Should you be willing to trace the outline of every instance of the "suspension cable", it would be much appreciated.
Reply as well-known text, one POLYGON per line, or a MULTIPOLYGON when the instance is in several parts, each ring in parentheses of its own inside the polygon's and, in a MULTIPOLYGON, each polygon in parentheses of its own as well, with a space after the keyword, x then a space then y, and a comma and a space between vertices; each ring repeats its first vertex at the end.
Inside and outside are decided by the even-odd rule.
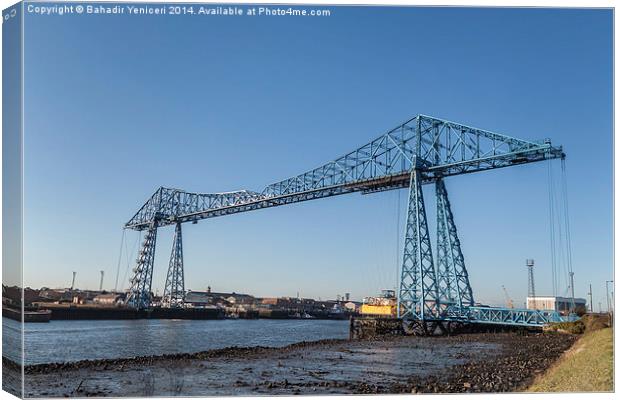
POLYGON ((136 245, 141 241, 142 231, 141 232, 140 230, 139 235, 137 235, 133 245, 132 248, 131 252, 127 251, 126 250, 127 256, 127 263, 122 282, 126 282, 127 276, 131 263, 130 254, 135 254, 136 249, 136 245))
POLYGON ((120 267, 122 256, 123 246, 125 239, 125 235, 126 231, 124 227, 122 230, 122 234, 120 246, 119 255, 117 265, 116 277, 115 281, 114 292, 117 292, 118 286, 118 281, 119 277, 120 267))
POLYGON ((401 231, 400 233, 401 210, 401 190, 397 189, 397 202, 396 225, 396 283, 395 290, 399 290, 400 277, 399 276, 401 264, 400 266, 400 239, 401 231))
POLYGON ((557 189, 557 184, 555 184, 554 187, 554 198, 556 202, 555 206, 556 214, 555 214, 557 225, 558 233, 557 242, 556 242, 559 255, 559 263, 561 270, 561 274, 564 278, 564 284, 566 288, 569 284, 569 273, 565 251, 564 243, 565 241, 565 227, 563 223, 563 204, 562 193, 560 190, 559 194, 555 194, 555 192, 557 189))
POLYGON ((569 217, 567 184, 565 160, 561 159, 561 177, 558 185, 554 181, 554 171, 550 159, 548 163, 549 198, 550 239, 551 243, 552 273, 553 277, 554 295, 558 295, 566 296, 571 289, 570 276, 573 272, 572 261, 572 252, 571 235, 569 217), (558 194, 555 193, 557 185, 561 187, 558 194), (562 292, 558 291, 562 288, 562 292))
MULTIPOLYGON (((573 274, 572 261, 572 252, 571 239, 569 219, 568 198, 566 171, 565 160, 564 158, 561 159, 562 179, 562 192, 564 204, 563 203, 564 213, 564 225, 566 232, 566 241, 567 263, 568 274, 571 278, 573 274)), ((575 303, 574 294, 575 290, 574 285, 574 279, 568 278, 571 285, 571 299, 572 311, 575 312, 575 303)))
POLYGON ((553 295, 557 296, 558 287, 558 283, 557 270, 555 248, 556 250, 555 241, 555 216, 553 194, 553 177, 552 173, 553 171, 551 162, 552 162, 551 158, 548 162, 548 190, 549 212, 549 226, 551 254, 552 274, 552 279, 553 295))
MULTIPOLYGON (((130 262, 130 253, 128 247, 127 240, 125 240, 125 245, 126 261, 128 265, 130 262)), ((133 254, 134 249, 135 245, 134 246, 133 248, 132 246, 132 250, 131 254, 133 254)))
POLYGON ((566 172, 565 159, 561 159, 562 175, 562 189, 564 204, 564 214, 566 234, 567 243, 566 241, 567 256, 568 268, 569 272, 573 273, 572 262, 572 251, 569 213, 568 205, 567 184, 566 172))

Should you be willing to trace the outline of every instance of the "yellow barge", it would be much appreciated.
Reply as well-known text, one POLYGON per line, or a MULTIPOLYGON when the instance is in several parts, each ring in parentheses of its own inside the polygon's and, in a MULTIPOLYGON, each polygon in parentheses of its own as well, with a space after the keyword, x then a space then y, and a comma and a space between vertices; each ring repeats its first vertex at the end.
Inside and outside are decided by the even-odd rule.
POLYGON ((387 290, 382 290, 381 296, 373 297, 364 297, 362 306, 360 308, 360 314, 369 316, 396 317, 397 301, 394 290, 385 289, 387 290))

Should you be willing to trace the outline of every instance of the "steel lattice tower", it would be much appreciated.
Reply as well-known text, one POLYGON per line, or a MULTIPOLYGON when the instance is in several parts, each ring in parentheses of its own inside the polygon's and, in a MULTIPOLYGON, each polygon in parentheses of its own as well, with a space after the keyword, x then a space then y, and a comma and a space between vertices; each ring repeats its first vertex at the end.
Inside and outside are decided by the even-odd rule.
POLYGON ((169 265, 162 302, 162 305, 169 307, 184 307, 184 302, 185 290, 184 283, 183 260, 182 233, 181 224, 177 223, 176 225, 169 265))
POLYGON ((438 317, 438 295, 436 275, 434 267, 429 233, 422 190, 420 171, 415 168, 411 174, 405 238, 403 262, 401 272, 400 288, 398 294, 398 309, 399 317, 415 319, 432 319, 438 317))
POLYGON ((449 307, 454 306, 461 308, 464 306, 473 306, 474 302, 473 295, 458 236, 456 226, 454 222, 450 204, 443 179, 437 179, 436 184, 437 212, 437 252, 438 260, 437 265, 438 285, 440 292, 440 300, 441 304, 449 307))
POLYGON ((151 223, 147 231, 137 260, 137 264, 133 271, 134 275, 130 281, 131 285, 127 299, 127 304, 135 308, 142 309, 149 308, 151 300, 151 292, 152 276, 154 263, 156 243, 158 220, 154 219, 151 223))
POLYGON ((528 269, 528 296, 532 298, 535 298, 535 291, 534 274, 533 270, 534 266, 534 260, 532 259, 527 259, 526 261, 526 265, 528 269))

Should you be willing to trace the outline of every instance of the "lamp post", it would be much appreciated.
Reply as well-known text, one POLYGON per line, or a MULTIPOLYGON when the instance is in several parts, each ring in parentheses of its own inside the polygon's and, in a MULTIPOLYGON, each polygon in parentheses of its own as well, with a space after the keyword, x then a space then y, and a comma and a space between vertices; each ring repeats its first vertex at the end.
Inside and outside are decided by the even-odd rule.
POLYGON ((571 297, 571 308, 570 313, 575 313, 575 305, 574 286, 574 272, 570 271, 572 272, 569 272, 570 279, 571 297))
POLYGON ((100 273, 100 279, 99 292, 102 292, 103 283, 104 275, 104 270, 101 270, 100 273))

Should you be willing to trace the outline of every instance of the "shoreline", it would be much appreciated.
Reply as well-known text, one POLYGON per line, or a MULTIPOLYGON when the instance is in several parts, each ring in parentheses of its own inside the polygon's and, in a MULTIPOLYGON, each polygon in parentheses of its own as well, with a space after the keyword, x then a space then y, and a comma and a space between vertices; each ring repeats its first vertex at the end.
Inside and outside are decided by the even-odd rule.
MULTIPOLYGON (((283 346, 229 346, 221 348, 189 353, 171 353, 155 355, 115 358, 87 359, 75 361, 48 363, 30 364, 24 366, 24 373, 44 373, 54 371, 63 371, 84 368, 101 367, 107 365, 122 365, 134 363, 139 364, 150 365, 157 362, 169 360, 203 360, 211 358, 224 357, 240 357, 258 354, 269 351, 284 351, 323 345, 330 345, 345 342, 349 342, 349 339, 321 339, 314 341, 302 341, 283 346)), ((21 368, 21 364, 2 356, 3 363, 13 364, 15 368, 21 368)))
POLYGON ((509 392, 522 390, 570 348, 577 339, 577 335, 530 333, 474 333, 437 337, 390 336, 359 340, 331 339, 296 343, 281 347, 230 347, 199 352, 100 360, 87 360, 65 363, 38 364, 25 367, 25 395, 29 397, 141 396, 150 395, 166 396, 171 395, 196 396, 322 394, 437 393, 478 392, 509 392))

